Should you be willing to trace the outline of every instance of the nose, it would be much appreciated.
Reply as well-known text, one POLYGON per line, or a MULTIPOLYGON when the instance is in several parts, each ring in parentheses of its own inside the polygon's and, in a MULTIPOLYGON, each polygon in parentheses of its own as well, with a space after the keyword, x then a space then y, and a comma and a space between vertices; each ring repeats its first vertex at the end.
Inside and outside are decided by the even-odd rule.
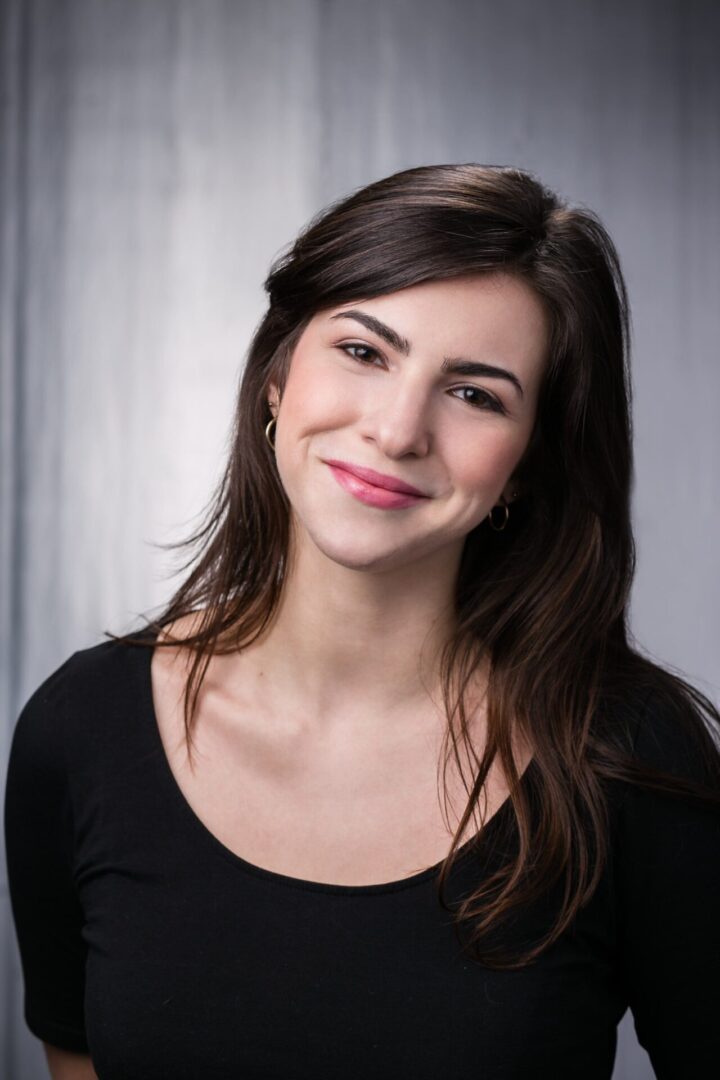
POLYGON ((363 414, 360 428, 363 438, 374 442, 388 458, 400 458, 409 454, 420 457, 426 456, 432 447, 432 420, 428 391, 417 381, 389 380, 382 393, 375 387, 371 398, 364 402, 363 414))

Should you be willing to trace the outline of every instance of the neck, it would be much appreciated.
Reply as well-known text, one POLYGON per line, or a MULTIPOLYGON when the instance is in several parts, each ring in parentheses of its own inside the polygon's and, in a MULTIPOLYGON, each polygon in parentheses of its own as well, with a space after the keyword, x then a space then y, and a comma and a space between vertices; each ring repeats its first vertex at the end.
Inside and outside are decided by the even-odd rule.
POLYGON ((394 718, 408 718, 440 701, 440 659, 453 626, 453 592, 461 550, 434 552, 409 564, 387 569, 348 568, 326 557, 311 541, 296 545, 288 564, 281 600, 272 623, 261 639, 244 649, 239 658, 246 679, 251 672, 258 692, 273 711, 289 709, 317 731, 338 723, 383 727, 394 718))

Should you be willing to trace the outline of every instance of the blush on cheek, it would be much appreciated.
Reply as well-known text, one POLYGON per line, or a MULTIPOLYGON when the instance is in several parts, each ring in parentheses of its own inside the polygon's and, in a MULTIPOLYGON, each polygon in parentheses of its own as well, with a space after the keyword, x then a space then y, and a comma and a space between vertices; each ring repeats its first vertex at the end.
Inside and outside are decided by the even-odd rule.
POLYGON ((342 402, 352 398, 347 378, 343 379, 340 370, 302 353, 296 353, 293 359, 283 398, 283 408, 292 427, 294 421, 305 429, 326 426, 336 413, 342 410, 342 402))
POLYGON ((455 474, 457 486, 467 491, 489 494, 501 490, 518 462, 522 451, 514 439, 511 445, 506 439, 501 444, 491 443, 474 447, 461 456, 455 474))

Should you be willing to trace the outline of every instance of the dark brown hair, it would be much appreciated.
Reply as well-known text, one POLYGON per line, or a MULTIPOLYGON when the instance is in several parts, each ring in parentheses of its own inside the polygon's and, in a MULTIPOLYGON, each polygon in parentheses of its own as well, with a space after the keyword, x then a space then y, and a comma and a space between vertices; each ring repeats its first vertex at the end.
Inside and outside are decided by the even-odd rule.
MULTIPOLYGON (((517 169, 468 163, 415 167, 377 181, 334 203, 313 218, 285 254, 277 258, 265 282, 270 304, 251 341, 241 379, 227 467, 205 511, 205 523, 182 542, 159 547, 199 548, 175 573, 193 568, 151 627, 156 630, 196 611, 199 616, 196 632, 163 644, 182 642, 195 653, 185 687, 185 728, 189 752, 200 686, 212 654, 239 650, 267 628, 279 603, 287 558, 290 508, 263 430, 270 416, 267 400, 270 381, 283 390, 293 348, 314 313, 353 300, 385 294, 430 280, 501 269, 530 283, 544 304, 550 321, 549 351, 533 434, 515 475, 521 494, 503 531, 493 531, 485 520, 466 537, 455 590, 456 629, 442 657, 443 698, 448 721, 442 761, 444 779, 451 751, 462 771, 458 747, 462 743, 474 763, 467 804, 438 878, 440 898, 466 825, 478 813, 486 776, 497 754, 509 784, 520 847, 457 908, 478 958, 490 966, 513 968, 531 961, 564 930, 598 885, 608 851, 608 784, 631 784, 719 807, 720 759, 710 725, 720 726, 720 714, 705 694, 643 655, 631 644, 626 614, 635 561, 630 510, 632 464, 629 323, 626 291, 615 246, 594 212, 570 207, 530 174, 517 169), (696 746, 706 774, 701 779, 653 771, 635 762, 628 714, 640 715, 649 698, 696 746), (490 934, 516 908, 532 902, 558 881, 565 881, 560 912, 546 935, 519 955, 491 945, 490 934), (472 749, 462 695, 484 654, 490 659, 486 745, 481 760, 472 749), (510 739, 516 729, 532 747, 531 786, 520 785, 510 739)), ((146 636, 108 634, 119 641, 154 645, 146 636)))

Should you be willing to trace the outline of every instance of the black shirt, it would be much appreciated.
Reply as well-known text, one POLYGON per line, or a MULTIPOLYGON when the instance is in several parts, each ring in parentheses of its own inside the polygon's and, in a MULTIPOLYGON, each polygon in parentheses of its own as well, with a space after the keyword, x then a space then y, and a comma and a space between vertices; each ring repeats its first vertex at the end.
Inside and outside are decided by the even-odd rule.
MULTIPOLYGON (((149 648, 106 641, 71 655, 30 697, 17 720, 11 746, 5 801, 5 831, 10 892, 24 975, 26 1023, 35 1036, 65 1049, 90 1052, 100 1080, 255 1080, 406 1078, 426 1080, 608 1079, 612 1074, 618 1023, 628 1007, 659 1079, 700 1080, 715 1075, 720 1057, 720 825, 717 814, 622 784, 610 799, 611 854, 599 888, 561 938, 526 969, 494 971, 467 958, 436 895, 437 864, 401 881, 359 887, 304 881, 257 867, 230 851, 204 826, 185 799, 167 762, 153 707, 149 648)), ((464 844, 446 893, 451 902, 465 895, 518 838, 509 799, 486 824, 486 845, 464 844)), ((630 714, 639 759, 690 775, 700 768, 686 739, 656 708, 630 714)), ((537 941, 551 923, 559 893, 551 890, 544 900, 524 910, 512 925, 512 944, 537 941)), ((536 776, 532 761, 521 779, 531 793, 536 776)))

